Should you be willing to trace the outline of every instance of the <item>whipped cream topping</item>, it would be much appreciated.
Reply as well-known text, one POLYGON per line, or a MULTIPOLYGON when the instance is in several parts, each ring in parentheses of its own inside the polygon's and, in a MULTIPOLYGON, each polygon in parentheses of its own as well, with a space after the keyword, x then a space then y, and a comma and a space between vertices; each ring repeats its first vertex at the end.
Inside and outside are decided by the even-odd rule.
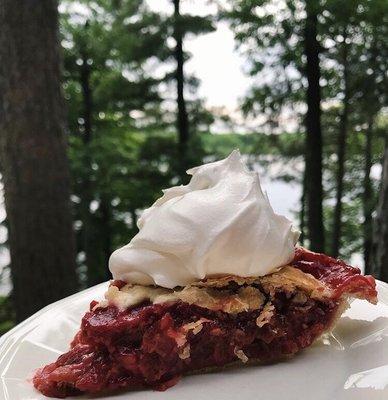
POLYGON ((226 159, 196 167, 187 171, 192 177, 188 185, 177 186, 164 190, 163 195, 149 208, 144 211, 138 222, 139 231, 127 245, 117 250, 111 255, 109 266, 114 279, 136 284, 147 285, 153 284, 167 288, 186 285, 204 278, 227 275, 235 275, 243 277, 254 277, 266 275, 293 260, 295 246, 300 233, 293 229, 291 222, 286 218, 275 213, 261 187, 257 173, 249 171, 238 151, 233 151, 226 159))

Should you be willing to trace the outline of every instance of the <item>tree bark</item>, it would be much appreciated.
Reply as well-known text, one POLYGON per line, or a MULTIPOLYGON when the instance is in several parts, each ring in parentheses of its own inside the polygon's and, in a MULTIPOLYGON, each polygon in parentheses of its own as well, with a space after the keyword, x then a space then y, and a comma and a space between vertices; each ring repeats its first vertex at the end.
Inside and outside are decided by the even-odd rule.
POLYGON ((66 154, 64 107, 60 88, 60 55, 59 50, 57 2, 46 0, 0 0, 0 152, 5 192, 5 202, 9 227, 9 240, 14 301, 17 320, 22 320, 46 305, 72 293, 77 289, 75 266, 75 249, 70 202, 70 184, 68 162, 66 154))
POLYGON ((180 162, 179 166, 181 178, 183 180, 185 176, 185 172, 187 168, 187 149, 189 137, 189 125, 185 99, 184 96, 184 64, 183 41, 183 37, 182 28, 180 20, 180 0, 174 0, 174 36, 176 43, 174 54, 177 66, 176 71, 177 99, 177 106, 178 112, 177 119, 178 141, 178 147, 180 162))
POLYGON ((129 210, 131 217, 131 225, 134 232, 136 232, 138 228, 137 227, 137 217, 136 210, 134 209, 130 209, 132 210, 129 210))
POLYGON ((317 38, 317 3, 313 0, 306 0, 306 23, 304 31, 304 50, 306 58, 306 75, 308 83, 307 92, 307 111, 305 119, 306 129, 306 182, 307 218, 308 236, 311 250, 319 252, 323 252, 325 247, 324 235, 323 214, 322 159, 322 142, 321 119, 321 110, 320 106, 321 98, 320 84, 319 45, 317 38))
POLYGON ((386 140, 381 184, 380 188, 379 201, 377 209, 376 227, 373 242, 374 242, 373 251, 373 272, 376 277, 388 283, 388 204, 388 140, 386 140))
MULTIPOLYGON (((81 203, 80 207, 82 223, 82 247, 85 253, 85 263, 87 268, 88 286, 92 286, 99 283, 100 279, 96 275, 93 270, 95 268, 93 260, 95 260, 95 244, 93 238, 92 216, 90 210, 90 205, 93 199, 91 183, 90 179, 92 159, 89 147, 92 140, 93 130, 93 121, 92 117, 93 113, 93 98, 90 80, 91 78, 91 68, 88 62, 88 55, 86 49, 86 43, 81 50, 81 55, 82 63, 79 74, 82 93, 82 100, 83 106, 82 115, 83 123, 81 133, 84 146, 84 168, 85 174, 83 178, 81 197, 81 203)), ((85 32, 89 27, 88 21, 85 25, 85 32)))
MULTIPOLYGON (((343 107, 340 119, 340 122, 338 134, 338 143, 337 152, 338 164, 336 178, 336 201, 334 213, 333 230, 333 234, 331 254, 334 257, 338 257, 341 245, 342 214, 343 206, 342 199, 343 195, 345 168, 346 152, 347 130, 348 125, 349 103, 348 70, 348 46, 344 39, 343 50, 343 74, 344 94, 343 107)), ((346 40, 346 34, 344 36, 346 40)))
POLYGON ((364 156, 365 157, 364 172, 364 179, 363 186, 364 190, 363 195, 363 213, 364 217, 363 230, 364 242, 363 247, 364 257, 365 273, 370 273, 372 267, 370 258, 372 246, 373 234, 373 221, 372 217, 373 207, 373 192, 370 175, 372 164, 372 152, 373 134, 374 116, 370 114, 366 132, 364 156))
POLYGON ((299 238, 299 242, 301 246, 304 246, 305 238, 305 234, 306 226, 305 222, 306 216, 305 218, 306 210, 306 206, 305 208, 306 200, 306 173, 305 171, 303 172, 302 187, 301 205, 300 214, 300 229, 301 233, 299 238))
MULTIPOLYGON (((83 50, 81 56, 82 60, 82 64, 80 70, 80 81, 82 90, 83 106, 83 113, 82 117, 84 122, 82 135, 84 144, 89 144, 92 138, 92 108, 93 110, 92 101, 92 93, 90 84, 91 70, 90 66, 88 63, 88 57, 86 51, 87 50, 83 50)), ((88 24, 86 24, 84 29, 88 29, 88 24)))
POLYGON ((108 280, 111 276, 108 265, 109 265, 109 259, 112 252, 112 229, 111 225, 112 223, 112 219, 111 204, 108 198, 102 197, 101 199, 100 208, 102 227, 102 247, 104 262, 105 279, 108 280))

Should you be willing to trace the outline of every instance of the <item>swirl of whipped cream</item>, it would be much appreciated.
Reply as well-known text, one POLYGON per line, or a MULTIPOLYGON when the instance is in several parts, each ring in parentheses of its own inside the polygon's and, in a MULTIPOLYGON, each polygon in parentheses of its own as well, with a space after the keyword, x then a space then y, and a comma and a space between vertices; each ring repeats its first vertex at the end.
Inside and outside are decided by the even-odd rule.
POLYGON ((242 161, 240 153, 235 150, 226 159, 197 167, 187 171, 192 177, 188 185, 174 187, 164 190, 163 195, 149 208, 144 211, 138 222, 139 232, 127 245, 117 250, 111 255, 109 266, 114 279, 145 285, 154 284, 168 288, 183 286, 198 280, 213 276, 234 275, 245 277, 263 276, 290 262, 294 255, 294 248, 299 236, 288 219, 275 213, 270 204, 266 194, 262 190, 257 173, 250 172, 242 161))

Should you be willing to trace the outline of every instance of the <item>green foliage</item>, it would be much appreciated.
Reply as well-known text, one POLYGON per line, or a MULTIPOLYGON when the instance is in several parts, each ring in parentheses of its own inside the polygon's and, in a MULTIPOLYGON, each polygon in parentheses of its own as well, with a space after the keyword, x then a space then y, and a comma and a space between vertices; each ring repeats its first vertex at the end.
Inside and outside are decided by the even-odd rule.
MULTIPOLYGON (((74 223, 77 235, 79 274, 84 287, 108 278, 107 260, 111 251, 129 241, 137 231, 136 221, 140 213, 160 195, 163 188, 180 183, 179 176, 180 168, 176 132, 174 30, 177 26, 184 39, 215 30, 216 17, 185 14, 178 16, 152 12, 144 0, 62 0, 60 25, 64 64, 63 85, 68 115, 69 139, 69 156, 73 180, 74 223)), ((305 59, 303 55, 303 35, 306 0, 228 0, 218 16, 228 21, 235 35, 237 50, 246 57, 245 70, 253 82, 241 105, 243 112, 251 117, 265 116, 264 131, 241 135, 233 133, 212 134, 212 125, 215 118, 196 94, 199 82, 195 76, 185 76, 185 90, 189 95, 186 102, 191 136, 185 165, 193 165, 227 156, 234 149, 239 148, 251 164, 258 163, 269 174, 273 164, 277 165, 276 178, 303 184, 303 159, 305 148, 302 116, 305 111, 305 59), (281 120, 284 113, 292 114, 296 128, 290 128, 281 120)), ((380 163, 388 125, 386 113, 388 86, 387 70, 388 50, 388 2, 384 0, 317 0, 314 4, 318 13, 318 37, 321 55, 322 121, 324 140, 324 215, 327 238, 332 234, 336 183, 339 122, 346 102, 349 107, 348 135, 345 166, 341 255, 347 258, 362 250, 363 205, 362 201, 366 135, 369 121, 373 121, 372 165, 376 168, 380 163), (345 86, 345 68, 349 74, 345 86)), ((0 334, 12 327, 14 318, 10 298, 0 298, 0 334)), ((376 174, 371 175, 374 203, 379 182, 376 174)), ((185 60, 189 60, 190 54, 184 53, 185 60)))
MULTIPOLYGON (((363 222, 363 205, 362 200, 366 134, 373 134, 372 165, 380 164, 382 153, 381 131, 386 131, 388 125, 377 127, 375 121, 387 105, 388 80, 386 76, 388 55, 388 5, 387 1, 353 0, 343 2, 336 0, 320 0, 313 3, 318 15, 318 39, 320 43, 324 149, 325 223, 328 237, 331 237, 333 212, 336 189, 337 158, 340 121, 345 102, 349 109, 347 150, 344 181, 345 186, 343 222, 342 253, 345 257, 361 249, 362 237, 360 230, 356 239, 353 228, 363 222), (372 131, 367 131, 367 124, 372 125, 372 131)), ((264 114, 267 118, 266 122, 273 132, 282 132, 286 127, 280 124, 282 114, 291 110, 296 115, 301 116, 305 108, 306 81, 305 76, 305 59, 303 55, 303 31, 305 24, 305 9, 307 0, 286 0, 282 1, 266 0, 255 1, 245 0, 229 0, 222 11, 222 17, 229 21, 241 50, 247 58, 248 72, 255 80, 242 105, 244 113, 255 116, 264 114)), ((287 147, 282 146, 283 135, 273 137, 271 154, 278 154, 275 149, 279 149, 279 158, 285 160, 283 155, 296 157, 304 155, 303 138, 299 138, 292 144, 287 136, 287 147)), ((299 171, 295 174, 286 172, 283 178, 301 180, 299 171)), ((377 179, 372 175, 373 205, 376 197, 377 179)))
POLYGON ((136 232, 137 212, 153 202, 164 187, 168 186, 172 181, 174 174, 171 169, 172 161, 175 157, 175 153, 171 138, 160 135, 152 135, 120 129, 114 130, 110 129, 109 135, 100 135, 93 140, 89 147, 85 148, 84 144, 78 137, 72 138, 70 154, 72 173, 75 179, 74 189, 75 199, 75 209, 79 238, 78 243, 82 244, 82 214, 81 203, 85 174, 87 174, 92 186, 92 196, 90 206, 90 232, 93 236, 92 240, 94 244, 93 258, 88 260, 89 264, 93 266, 93 274, 96 281, 105 279, 107 274, 106 267, 107 258, 112 250, 128 241, 136 232), (93 162, 91 171, 85 170, 83 160, 85 151, 91 152, 93 156, 93 162))
POLYGON ((64 48, 64 85, 69 114, 69 124, 72 133, 84 134, 85 124, 85 83, 90 86, 92 131, 109 129, 109 125, 134 125, 133 111, 141 112, 143 119, 155 120, 161 115, 158 111, 161 99, 157 89, 166 76, 155 78, 145 71, 146 64, 152 60, 166 61, 170 56, 165 44, 166 33, 160 16, 149 11, 141 1, 124 0, 119 2, 97 0, 83 2, 86 8, 76 12, 72 11, 72 1, 62 2, 66 11, 62 14, 61 23, 62 41, 64 48))
POLYGON ((240 135, 231 133, 225 134, 214 134, 208 133, 201 136, 204 146, 205 152, 208 154, 212 154, 219 158, 225 157, 229 155, 231 151, 235 149, 239 149, 243 154, 248 154, 252 153, 256 140, 255 135, 240 135))
POLYGON ((8 296, 6 297, 0 297, 0 336, 2 335, 12 328, 15 324, 15 317, 12 305, 12 301, 10 297, 8 296))
MULTIPOLYGON (((353 253, 359 253, 363 251, 363 237, 362 226, 364 218, 363 213, 363 203, 362 198, 364 189, 363 185, 365 161, 364 153, 366 138, 365 125, 363 129, 353 121, 354 114, 352 114, 350 124, 354 127, 348 136, 347 145, 347 157, 345 165, 346 171, 344 178, 343 219, 341 241, 341 256, 349 260, 353 253)), ((325 218, 325 226, 328 237, 330 237, 332 230, 334 207, 333 209, 336 191, 336 187, 334 177, 337 170, 337 158, 336 153, 339 110, 335 106, 324 114, 324 129, 325 135, 324 158, 325 218)), ((372 165, 378 166, 380 164, 383 151, 382 131, 387 130, 377 126, 373 131, 374 140, 372 150, 372 165)), ((377 194, 380 181, 379 177, 371 173, 371 179, 373 202, 376 205, 377 198, 377 194)))
MULTIPOLYGON (((213 31, 215 22, 213 18, 184 14, 177 16, 151 12, 144 0, 86 0, 81 2, 85 8, 74 12, 73 1, 64 1, 61 27, 65 56, 64 86, 69 114, 70 138, 70 157, 74 187, 75 224, 78 237, 80 273, 87 285, 107 278, 106 262, 110 252, 130 239, 137 231, 136 220, 140 212, 160 195, 162 188, 179 183, 179 158, 175 127, 175 104, 174 28, 177 24, 184 38, 213 31), (90 114, 91 140, 85 140, 87 110, 90 114), (86 230, 93 247, 88 253, 84 235, 86 230), (85 97, 85 78, 90 92, 90 104, 85 97)), ((234 32, 239 51, 247 57, 246 70, 254 82, 242 104, 242 110, 249 116, 266 116, 266 133, 214 135, 210 132, 214 117, 195 95, 199 82, 194 76, 186 76, 186 88, 190 93, 187 103, 191 133, 186 165, 195 165, 207 160, 224 157, 237 147, 249 156, 248 161, 270 171, 272 163, 283 166, 275 172, 278 179, 302 183, 303 159, 305 148, 301 117, 305 109, 305 60, 303 56, 304 0, 256 0, 229 0, 220 13, 220 17, 228 20, 234 32), (294 133, 280 122, 284 112, 291 113, 298 127, 294 133)), ((363 217, 361 197, 363 189, 360 178, 363 172, 366 120, 372 114, 380 119, 382 105, 386 103, 386 78, 384 74, 387 58, 385 1, 352 0, 343 4, 335 0, 317 1, 319 40, 321 45, 324 151, 325 227, 329 237, 332 229, 333 207, 336 190, 335 183, 338 128, 344 101, 344 61, 349 69, 349 76, 347 100, 350 106, 345 183, 342 254, 347 257, 362 248, 362 238, 354 234, 363 217)), ((386 121, 374 126, 373 165, 380 163, 382 141, 378 139, 386 126, 386 121)), ((372 176, 372 187, 377 188, 378 180, 372 176)))
MULTIPOLYGON (((117 247, 129 241, 136 232, 136 221, 139 213, 159 196, 162 188, 178 183, 179 158, 175 131, 174 82, 175 78, 174 49, 170 42, 174 35, 174 27, 177 23, 184 37, 208 32, 214 29, 212 18, 187 15, 181 15, 177 22, 175 16, 152 12, 143 0, 86 0, 74 8, 75 1, 62 1, 61 31, 64 50, 64 87, 68 108, 70 135, 70 158, 73 180, 73 198, 78 249, 79 272, 83 285, 90 285, 108 279, 107 263, 110 253, 117 247)), ((207 132, 214 119, 194 93, 199 81, 192 76, 187 76, 186 86, 192 93, 187 105, 192 136, 186 156, 188 165, 201 163, 204 154, 199 133, 207 132)))
POLYGON ((243 102, 242 107, 244 112, 255 116, 264 114, 267 118, 267 122, 274 130, 278 125, 278 117, 285 108, 290 108, 297 112, 300 105, 304 100, 305 82, 303 78, 304 61, 302 55, 302 36, 304 23, 303 2, 299 1, 288 1, 280 2, 273 0, 252 1, 248 0, 229 0, 226 7, 222 12, 222 17, 227 19, 235 33, 235 38, 247 59, 249 75, 254 78, 254 83, 243 102))

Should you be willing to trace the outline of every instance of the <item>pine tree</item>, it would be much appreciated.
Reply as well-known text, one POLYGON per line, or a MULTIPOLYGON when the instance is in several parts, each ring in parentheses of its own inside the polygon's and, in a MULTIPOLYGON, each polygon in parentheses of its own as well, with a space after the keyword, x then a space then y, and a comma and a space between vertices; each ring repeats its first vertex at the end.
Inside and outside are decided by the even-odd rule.
POLYGON ((196 35, 204 34, 214 30, 213 21, 212 16, 195 16, 187 14, 182 14, 181 10, 182 0, 172 0, 174 10, 172 16, 165 16, 168 35, 174 39, 175 45, 172 52, 175 63, 175 71, 173 75, 176 88, 176 126, 178 141, 178 164, 177 169, 180 177, 180 181, 183 182, 187 180, 186 171, 193 163, 197 163, 200 157, 196 156, 198 150, 198 146, 196 142, 195 133, 197 127, 195 118, 204 114, 201 103, 197 101, 187 101, 186 96, 188 91, 195 89, 198 85, 197 80, 193 77, 186 76, 184 69, 184 65, 189 56, 184 50, 184 42, 186 37, 196 35), (188 112, 191 111, 191 119, 188 112))
POLYGON ((135 129, 134 113, 142 114, 143 123, 151 124, 158 119, 161 98, 158 92, 158 87, 163 78, 155 78, 145 72, 146 64, 154 59, 165 60, 169 55, 165 44, 166 34, 163 22, 159 16, 148 9, 142 0, 132 0, 112 1, 98 0, 83 2, 85 7, 74 10, 71 2, 64 2, 62 6, 62 41, 65 52, 65 66, 64 85, 68 106, 71 131, 74 136, 73 143, 78 140, 83 144, 78 149, 82 166, 78 175, 74 175, 75 191, 79 198, 77 209, 81 223, 79 249, 84 255, 84 264, 87 268, 87 284, 92 285, 109 278, 108 259, 113 249, 113 225, 112 204, 114 192, 100 185, 100 181, 105 181, 109 168, 97 155, 109 142, 109 135, 119 135, 118 131, 135 129))
POLYGON ((242 108, 247 114, 256 115, 263 114, 267 116, 267 121, 273 132, 277 131, 279 116, 287 109, 291 109, 302 118, 303 107, 307 105, 307 111, 303 121, 306 127, 305 166, 304 177, 299 180, 304 186, 302 200, 301 227, 307 226, 307 236, 312 250, 321 251, 324 247, 324 235, 322 209, 323 194, 322 185, 322 136, 320 118, 320 110, 321 94, 319 82, 320 74, 319 56, 321 45, 317 38, 319 3, 308 1, 297 1, 275 2, 268 0, 254 2, 245 0, 230 0, 228 9, 224 10, 223 14, 231 23, 237 42, 244 48, 249 60, 250 74, 257 82, 248 95, 242 108))
POLYGON ((388 251, 388 139, 386 141, 384 160, 381 183, 379 201, 377 211, 376 223, 374 239, 373 265, 373 269, 372 271, 376 277, 388 283, 388 267, 387 263, 388 251))
POLYGON ((305 72, 308 83, 307 87, 306 96, 307 110, 305 118, 306 131, 305 166, 306 182, 307 220, 308 234, 311 250, 319 252, 324 252, 325 247, 323 217, 323 197, 322 174, 322 154, 323 150, 321 120, 321 90, 320 83, 321 71, 319 57, 321 45, 318 40, 318 15, 320 11, 319 3, 315 0, 306 0, 305 8, 306 12, 306 16, 303 41, 304 45, 304 54, 306 58, 306 67, 305 72))

